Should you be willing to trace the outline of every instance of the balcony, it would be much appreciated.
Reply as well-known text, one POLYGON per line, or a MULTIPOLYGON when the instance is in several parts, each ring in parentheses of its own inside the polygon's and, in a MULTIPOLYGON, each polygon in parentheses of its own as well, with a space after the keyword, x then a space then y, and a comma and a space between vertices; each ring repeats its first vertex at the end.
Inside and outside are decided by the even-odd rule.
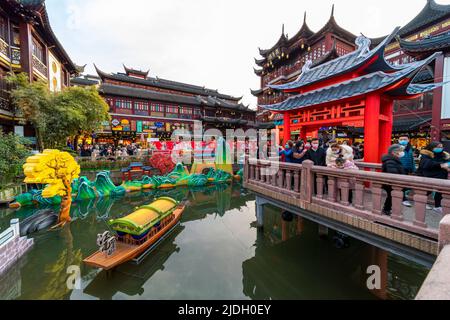
POLYGON ((0 56, 5 59, 9 62, 10 62, 9 51, 9 46, 4 40, 0 38, 0 56))
POLYGON ((14 113, 14 110, 10 102, 9 90, 10 91, 11 90, 11 86, 7 83, 5 79, 0 79, 0 111, 4 111, 8 112, 12 114, 14 113))
POLYGON ((12 46, 11 47, 11 64, 14 66, 20 66, 21 62, 20 63, 21 57, 20 48, 12 46))
POLYGON ((258 99, 258 104, 261 105, 270 105, 280 103, 286 100, 289 96, 285 94, 281 94, 279 95, 263 96, 262 98, 258 99))
POLYGON ((39 75, 47 79, 47 66, 35 56, 33 54, 32 59, 32 63, 34 71, 37 71, 39 75))
POLYGON ((0 38, 0 57, 4 59, 14 67, 20 67, 20 60, 21 56, 19 47, 9 46, 4 40, 0 38))
POLYGON ((263 86, 265 86, 270 83, 274 81, 275 79, 282 78, 288 79, 292 77, 298 75, 294 73, 299 73, 303 65, 302 63, 298 63, 290 65, 284 66, 283 66, 275 70, 274 72, 270 73, 264 77, 263 82, 263 86))

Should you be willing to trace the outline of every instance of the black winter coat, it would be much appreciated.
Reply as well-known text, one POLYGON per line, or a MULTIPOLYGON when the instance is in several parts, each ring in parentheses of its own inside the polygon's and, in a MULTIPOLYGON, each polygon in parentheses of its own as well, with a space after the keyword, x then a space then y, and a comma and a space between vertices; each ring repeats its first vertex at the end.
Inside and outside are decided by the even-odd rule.
POLYGON ((312 150, 314 149, 309 149, 306 154, 304 160, 309 160, 313 162, 315 166, 326 166, 326 153, 325 149, 321 148, 320 148, 316 151, 312 150))
POLYGON ((420 161, 418 173, 424 177, 440 179, 448 179, 448 170, 441 168, 441 164, 448 163, 450 157, 448 153, 444 152, 440 154, 434 154, 433 152, 426 150, 422 150, 421 153, 421 161, 420 161))
POLYGON ((382 158, 382 172, 384 173, 397 174, 405 175, 406 173, 401 161, 397 158, 391 155, 384 155, 382 158))

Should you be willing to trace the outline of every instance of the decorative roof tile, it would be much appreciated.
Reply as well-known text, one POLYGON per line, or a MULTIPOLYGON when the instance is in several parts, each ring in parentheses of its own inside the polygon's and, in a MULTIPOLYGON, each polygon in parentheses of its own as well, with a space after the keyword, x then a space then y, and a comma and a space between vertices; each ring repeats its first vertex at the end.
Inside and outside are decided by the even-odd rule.
POLYGON ((398 70, 384 59, 384 53, 385 47, 394 37, 400 28, 396 28, 393 33, 389 36, 373 50, 367 50, 370 45, 370 40, 364 37, 359 37, 356 42, 359 46, 358 50, 352 52, 330 61, 319 65, 310 69, 306 69, 302 72, 297 80, 283 85, 270 85, 271 88, 279 90, 285 90, 296 89, 352 71, 362 66, 372 58, 377 56, 378 60, 375 64, 376 70, 389 71, 398 70))
POLYGON ((181 95, 159 92, 131 87, 121 86, 104 83, 100 86, 99 91, 103 94, 108 95, 121 96, 142 99, 161 101, 170 103, 196 105, 199 106, 203 105, 211 107, 220 107, 242 111, 253 111, 241 104, 236 104, 225 101, 225 100, 214 97, 190 96, 181 95))
POLYGON ((241 97, 235 97, 228 95, 219 93, 218 90, 214 90, 199 86, 178 82, 164 79, 160 78, 155 78, 149 77, 145 79, 135 77, 131 77, 125 74, 118 73, 116 74, 108 74, 98 69, 96 65, 94 65, 96 69, 98 75, 103 79, 109 79, 131 83, 139 84, 147 86, 183 92, 207 96, 213 96, 218 98, 238 102, 243 98, 241 97))
POLYGON ((447 51, 450 47, 450 32, 442 34, 430 37, 422 40, 416 41, 408 41, 397 37, 398 42, 399 41, 401 48, 405 51, 409 53, 421 53, 447 49, 447 51))
MULTIPOLYGON (((262 106, 260 107, 273 111, 287 111, 321 104, 358 96, 379 90, 394 84, 403 79, 408 78, 412 80, 422 68, 436 58, 439 53, 436 53, 427 59, 409 64, 402 69, 396 72, 390 73, 379 71, 353 79, 302 94, 297 95, 289 98, 283 102, 278 104, 262 106)), ((413 85, 412 90, 427 90, 419 85, 413 85)), ((407 94, 412 94, 407 91, 407 84, 403 90, 407 94)))
POLYGON ((403 27, 402 27, 398 34, 402 37, 407 36, 414 32, 419 30, 436 21, 450 16, 450 5, 444 5, 438 4, 433 0, 427 0, 427 3, 420 13, 416 17, 403 27))

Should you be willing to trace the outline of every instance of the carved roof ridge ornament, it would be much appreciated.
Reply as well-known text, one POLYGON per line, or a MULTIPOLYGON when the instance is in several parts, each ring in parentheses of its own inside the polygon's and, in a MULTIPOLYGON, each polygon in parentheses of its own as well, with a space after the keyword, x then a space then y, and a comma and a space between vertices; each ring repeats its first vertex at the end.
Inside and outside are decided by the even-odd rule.
POLYGON ((371 40, 362 34, 356 38, 355 43, 358 47, 358 49, 356 50, 360 51, 358 58, 365 57, 371 52, 370 48, 371 44, 371 40))
POLYGON ((310 71, 313 64, 313 61, 310 59, 308 59, 305 63, 302 68, 302 70, 297 80, 298 81, 302 76, 310 71))

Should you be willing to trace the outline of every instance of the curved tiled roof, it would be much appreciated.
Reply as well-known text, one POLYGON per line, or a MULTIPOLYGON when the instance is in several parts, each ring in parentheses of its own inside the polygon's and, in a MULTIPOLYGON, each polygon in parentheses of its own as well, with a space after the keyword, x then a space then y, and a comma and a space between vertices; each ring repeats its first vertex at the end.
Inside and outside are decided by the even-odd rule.
POLYGON ((446 17, 450 17, 450 5, 442 5, 437 3, 433 0, 427 0, 427 3, 420 13, 416 17, 403 27, 401 29, 399 32, 400 37, 406 36, 425 27, 434 22, 438 20, 442 19, 446 17))
POLYGON ((125 86, 121 86, 104 83, 99 87, 99 92, 106 95, 120 96, 127 97, 152 100, 178 104, 186 104, 199 106, 203 105, 211 107, 220 107, 242 111, 251 111, 250 109, 242 104, 234 104, 219 98, 210 96, 206 97, 200 96, 189 96, 166 93, 130 87, 125 86))
POLYGON ((124 69, 127 74, 130 73, 140 75, 146 78, 148 75, 150 71, 150 70, 145 71, 139 70, 134 69, 126 67, 127 66, 123 65, 124 69))
POLYGON ((79 74, 80 68, 72 60, 56 36, 51 26, 48 15, 45 3, 45 0, 6 0, 16 11, 20 15, 27 17, 36 23, 35 28, 41 28, 45 33, 44 35, 49 43, 49 46, 53 45, 55 47, 51 50, 62 59, 66 67, 71 74, 79 74))
POLYGON ((408 41, 397 37, 401 47, 405 51, 411 53, 420 53, 441 50, 450 48, 450 32, 430 37, 422 40, 416 41, 408 41))
POLYGON ((72 78, 70 81, 71 84, 80 85, 91 86, 100 84, 99 83, 99 79, 98 81, 92 80, 86 78, 80 77, 76 77, 78 78, 72 78))
MULTIPOLYGON (((405 78, 409 78, 411 83, 413 79, 422 68, 436 58, 439 52, 424 60, 413 63, 396 72, 390 73, 379 71, 340 83, 316 90, 294 96, 281 103, 272 105, 262 106, 260 107, 273 111, 287 111, 326 103, 348 98, 354 97, 376 91, 380 89, 385 88, 405 78)), ((401 88, 402 92, 391 92, 391 94, 415 94, 424 92, 433 87, 422 85, 410 85, 411 91, 407 91, 408 85, 401 88)))
POLYGON ((116 73, 118 74, 109 74, 104 72, 99 69, 94 64, 97 74, 103 79, 109 79, 131 83, 132 83, 159 88, 183 92, 193 94, 208 96, 213 96, 222 99, 229 100, 237 102, 243 98, 241 97, 235 97, 228 95, 219 93, 218 90, 214 90, 199 86, 178 82, 164 79, 160 78, 156 78, 148 77, 144 79, 142 78, 131 77, 124 74, 116 73))
MULTIPOLYGON (((408 23, 400 29, 398 35, 401 37, 406 37, 411 34, 420 30, 436 22, 445 18, 450 18, 450 5, 442 5, 437 3, 433 0, 427 0, 425 7, 421 11, 421 12, 408 23)), ((383 39, 385 37, 380 37, 378 38, 372 38, 372 44, 375 45, 379 44, 383 39)))
MULTIPOLYGON (((309 85, 355 70, 363 65, 373 57, 377 57, 377 61, 374 63, 378 70, 387 71, 393 71, 397 69, 384 60, 384 54, 385 46, 393 39, 399 28, 396 28, 393 33, 374 49, 365 54, 361 51, 367 49, 362 46, 357 50, 325 63, 319 65, 301 73, 301 74, 297 80, 283 85, 271 85, 270 87, 277 90, 288 90, 300 88, 309 85)), ((370 66, 368 70, 370 71, 370 66)))
POLYGON ((336 21, 334 15, 334 5, 333 3, 331 14, 329 19, 325 25, 317 32, 313 32, 309 27, 306 22, 306 11, 304 16, 303 23, 300 29, 292 38, 288 39, 284 32, 284 24, 282 34, 276 44, 269 49, 264 50, 259 48, 259 54, 265 58, 261 60, 257 60, 257 64, 260 66, 266 62, 267 55, 276 49, 285 46, 286 48, 291 46, 297 42, 301 39, 306 39, 306 43, 313 43, 321 37, 327 32, 332 32, 340 35, 348 41, 352 42, 355 40, 356 36, 350 32, 341 27, 336 21))

